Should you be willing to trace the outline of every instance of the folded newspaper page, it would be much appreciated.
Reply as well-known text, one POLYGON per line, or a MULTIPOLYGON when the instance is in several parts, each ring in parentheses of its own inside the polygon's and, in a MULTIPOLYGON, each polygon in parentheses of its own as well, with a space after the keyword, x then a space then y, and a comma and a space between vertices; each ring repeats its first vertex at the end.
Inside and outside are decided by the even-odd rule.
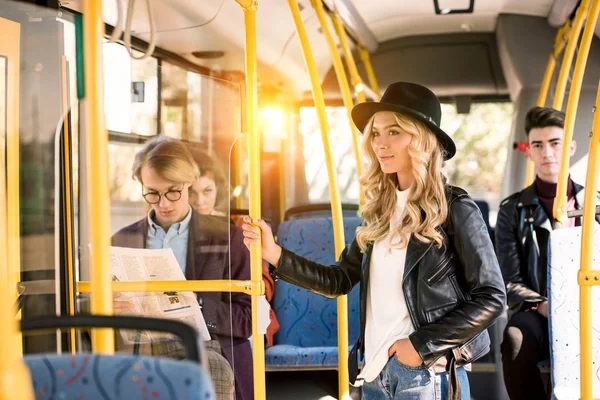
MULTIPOLYGON (((112 281, 153 281, 186 280, 171 248, 159 249, 139 249, 119 247, 111 247, 112 281)), ((144 293, 132 292, 124 292, 119 296, 119 301, 129 301, 131 306, 131 314, 149 317, 171 319, 183 322, 196 328, 199 334, 200 339, 207 341, 211 339, 196 296, 193 292, 144 293)), ((173 340, 173 335, 157 332, 122 331, 121 336, 124 344, 151 343, 173 340)))

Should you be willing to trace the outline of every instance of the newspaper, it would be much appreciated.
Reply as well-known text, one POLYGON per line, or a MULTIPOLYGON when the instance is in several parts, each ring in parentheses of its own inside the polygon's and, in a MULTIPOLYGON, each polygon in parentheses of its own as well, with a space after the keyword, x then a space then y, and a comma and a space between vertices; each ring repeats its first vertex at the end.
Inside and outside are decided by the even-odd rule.
MULTIPOLYGON (((139 249, 119 247, 111 247, 112 281, 151 281, 186 280, 171 248, 159 249, 139 249)), ((119 301, 128 301, 131 308, 130 314, 148 317, 173 319, 183 322, 196 328, 201 340, 207 341, 211 339, 196 296, 193 292, 144 293, 134 292, 122 292, 118 298, 119 301)), ((173 336, 165 333, 155 332, 123 330, 121 336, 125 344, 150 343, 173 340, 173 336)))

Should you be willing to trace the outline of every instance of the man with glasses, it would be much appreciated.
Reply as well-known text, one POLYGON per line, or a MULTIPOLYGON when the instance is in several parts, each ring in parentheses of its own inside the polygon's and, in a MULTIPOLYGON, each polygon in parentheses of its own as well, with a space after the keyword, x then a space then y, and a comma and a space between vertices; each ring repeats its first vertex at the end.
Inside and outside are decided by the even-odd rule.
MULTIPOLYGON (((250 280, 249 253, 243 243, 242 232, 223 218, 199 214, 189 206, 188 189, 201 175, 187 147, 180 141, 163 136, 158 136, 149 140, 136 155, 133 167, 133 177, 142 184, 142 195, 151 208, 146 218, 120 230, 112 238, 113 246, 150 249, 171 248, 187 280, 220 280, 225 279, 250 280)), ((243 293, 198 293, 198 298, 209 332, 214 340, 208 343, 207 348, 216 347, 234 368, 236 400, 251 399, 253 395, 252 356, 248 338, 251 334, 251 298, 243 293)), ((233 396, 228 392, 226 376, 229 365, 218 365, 213 362, 210 367, 218 398, 229 399, 233 396)), ((152 354, 178 357, 183 354, 178 343, 162 343, 152 348, 152 354)), ((116 297, 114 307, 116 313, 126 313, 130 306, 116 297)), ((209 363, 213 361, 209 353, 209 363)))
MULTIPOLYGON (((564 113, 550 108, 535 107, 527 113, 525 126, 529 146, 526 157, 534 163, 537 175, 534 183, 525 189, 510 196, 501 203, 496 226, 496 250, 506 287, 509 318, 501 348, 505 384, 511 400, 520 399, 534 400, 547 398, 537 363, 549 358, 547 271, 550 264, 550 234, 553 229, 580 225, 580 218, 569 219, 563 226, 554 221, 552 213, 562 155, 563 147, 568 145, 570 157, 576 149, 575 141, 564 143, 564 113)), ((569 177, 567 193, 569 210, 580 209, 583 204, 584 192, 582 186, 575 183, 569 177)))

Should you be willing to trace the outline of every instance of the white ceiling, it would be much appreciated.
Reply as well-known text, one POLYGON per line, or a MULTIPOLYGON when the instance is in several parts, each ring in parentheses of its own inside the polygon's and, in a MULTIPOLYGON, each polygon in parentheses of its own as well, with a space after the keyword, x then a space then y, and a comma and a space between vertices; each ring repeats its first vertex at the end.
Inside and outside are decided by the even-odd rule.
POLYGON ((550 10, 554 0, 475 0, 473 14, 465 14, 436 15, 433 0, 376 0, 377 5, 375 8, 373 0, 350 0, 380 43, 397 37, 429 34, 452 33, 460 32, 468 29, 479 32, 487 32, 494 31, 497 16, 501 13, 511 13, 542 16, 547 16, 550 10))
MULTIPOLYGON (((149 0, 154 12, 158 35, 157 45, 198 64, 217 69, 244 71, 244 43, 245 39, 244 16, 241 7, 233 0, 149 0), (192 56, 192 52, 202 50, 221 50, 226 52, 225 57, 215 60, 199 60, 192 56)), ((514 13, 543 16, 547 16, 554 0, 475 0, 475 12, 471 14, 435 15, 432 0, 351 0, 379 42, 403 36, 449 33, 465 31, 484 32, 494 31, 498 13, 514 13)), ((311 87, 287 2, 282 0, 260 0, 257 14, 257 45, 259 61, 259 80, 280 82, 281 89, 295 95, 311 87)), ((331 59, 323 36, 318 31, 318 21, 309 0, 299 0, 303 8, 302 14, 312 47, 320 76, 324 76, 331 66, 331 59)), ((150 29, 146 12, 146 0, 136 0, 132 29, 135 35, 148 41, 150 29)), ((113 26, 116 22, 116 0, 103 0, 105 21, 113 26)), ((65 7, 81 11, 81 0, 62 0, 65 7)))

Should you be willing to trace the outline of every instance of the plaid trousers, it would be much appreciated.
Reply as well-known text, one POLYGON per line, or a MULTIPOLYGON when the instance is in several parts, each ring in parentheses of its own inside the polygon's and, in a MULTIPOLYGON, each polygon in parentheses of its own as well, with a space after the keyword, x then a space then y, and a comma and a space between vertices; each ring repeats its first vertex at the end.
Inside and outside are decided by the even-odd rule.
MULTIPOLYGON (((229 363, 222 354, 220 343, 216 340, 202 342, 206 351, 207 363, 208 368, 216 395, 216 400, 233 400, 235 391, 233 370, 229 363)), ((139 344, 139 354, 181 359, 185 358, 185 349, 181 342, 176 340, 165 341, 149 344, 139 344)), ((129 346, 118 346, 122 350, 130 351, 129 346)))

